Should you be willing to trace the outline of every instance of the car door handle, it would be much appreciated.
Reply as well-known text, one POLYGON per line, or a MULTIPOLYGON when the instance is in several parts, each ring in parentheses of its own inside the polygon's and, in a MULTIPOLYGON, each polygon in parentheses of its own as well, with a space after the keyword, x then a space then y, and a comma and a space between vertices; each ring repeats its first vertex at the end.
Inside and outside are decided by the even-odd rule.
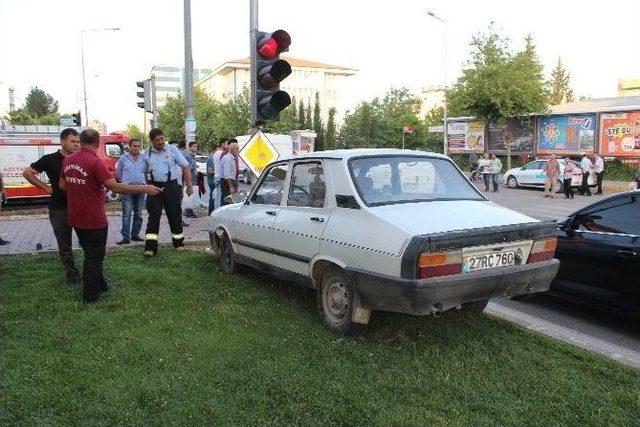
POLYGON ((266 214, 272 216, 276 216, 277 212, 276 214, 276 211, 266 211, 266 214))
POLYGON ((311 217, 310 219, 313 221, 320 222, 320 223, 324 222, 324 218, 318 217, 311 217))
POLYGON ((632 258, 637 256, 638 254, 638 252, 633 250, 621 249, 620 249, 617 251, 619 255, 620 256, 624 258, 632 258))

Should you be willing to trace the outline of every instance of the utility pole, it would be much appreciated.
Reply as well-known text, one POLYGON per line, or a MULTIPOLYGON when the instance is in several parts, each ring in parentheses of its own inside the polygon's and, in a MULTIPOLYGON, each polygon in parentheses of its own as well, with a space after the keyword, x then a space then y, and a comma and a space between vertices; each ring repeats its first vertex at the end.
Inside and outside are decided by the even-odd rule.
MULTIPOLYGON (((251 99, 256 100, 257 82, 257 42, 258 24, 258 0, 250 0, 250 50, 250 81, 251 99)), ((259 128, 256 124, 257 118, 257 106, 255 102, 251 102, 251 107, 250 130, 250 135, 255 134, 259 128)))
POLYGON ((193 64, 191 38, 191 27, 190 0, 184 0, 184 35, 185 41, 184 45, 185 53, 184 81, 185 107, 185 129, 186 143, 194 142, 196 133, 196 123, 194 107, 193 82, 193 64))

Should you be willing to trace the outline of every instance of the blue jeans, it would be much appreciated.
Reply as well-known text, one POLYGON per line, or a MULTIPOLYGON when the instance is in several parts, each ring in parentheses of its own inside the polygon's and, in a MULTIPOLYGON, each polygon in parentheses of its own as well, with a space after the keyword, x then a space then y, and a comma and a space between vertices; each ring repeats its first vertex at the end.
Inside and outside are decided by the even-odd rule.
POLYGON ((124 239, 131 240, 131 237, 139 237, 142 223, 142 212, 145 204, 146 194, 121 194, 123 213, 122 218, 122 228, 121 233, 124 239), (133 214, 133 225, 130 221, 133 214))

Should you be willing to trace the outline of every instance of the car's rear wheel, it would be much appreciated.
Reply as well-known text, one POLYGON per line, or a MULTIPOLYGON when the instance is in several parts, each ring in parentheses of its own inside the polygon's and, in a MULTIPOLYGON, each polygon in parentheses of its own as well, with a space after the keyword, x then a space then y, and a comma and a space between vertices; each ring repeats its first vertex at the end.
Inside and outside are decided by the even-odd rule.
POLYGON ((239 266, 235 260, 235 254, 229 238, 226 232, 223 232, 222 236, 220 236, 220 250, 219 252, 220 264, 222 268, 226 273, 233 274, 239 272, 239 266))
POLYGON ((562 180, 558 180, 554 188, 556 193, 562 193, 564 190, 564 184, 562 180))
POLYGON ((508 187, 513 189, 518 188, 519 185, 516 177, 512 175, 510 175, 507 179, 507 185, 508 187))
POLYGON ((330 329, 336 332, 348 334, 356 332, 361 329, 364 325, 354 323, 352 320, 353 311, 355 306, 355 294, 352 282, 344 272, 338 267, 329 267, 323 274, 317 294, 317 304, 319 313, 325 325, 330 329))

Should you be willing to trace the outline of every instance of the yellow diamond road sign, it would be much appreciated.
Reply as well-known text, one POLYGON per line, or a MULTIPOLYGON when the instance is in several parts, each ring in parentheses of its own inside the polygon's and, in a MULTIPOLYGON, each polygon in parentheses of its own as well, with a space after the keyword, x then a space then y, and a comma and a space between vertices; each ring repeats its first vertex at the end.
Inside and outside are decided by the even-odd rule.
POLYGON ((276 160, 280 156, 275 148, 263 133, 259 131, 246 143, 239 153, 240 157, 256 176, 260 176, 263 169, 270 163, 276 160))

